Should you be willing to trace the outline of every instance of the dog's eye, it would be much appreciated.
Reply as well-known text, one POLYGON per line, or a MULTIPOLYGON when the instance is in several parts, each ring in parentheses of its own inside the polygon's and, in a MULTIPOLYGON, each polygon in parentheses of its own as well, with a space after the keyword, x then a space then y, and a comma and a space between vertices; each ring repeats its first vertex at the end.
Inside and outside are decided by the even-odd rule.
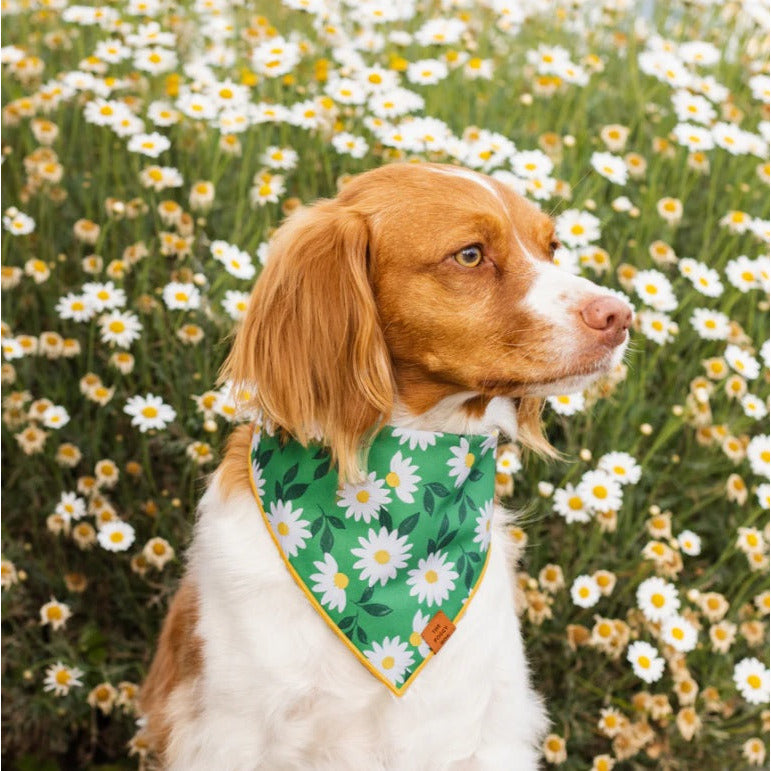
POLYGON ((556 250, 561 247, 561 242, 555 239, 551 241, 549 245, 550 251, 552 255, 553 256, 556 250))
POLYGON ((483 256, 481 246, 473 245, 464 248, 453 255, 453 257, 458 264, 464 267, 471 268, 478 266, 482 262, 483 256))

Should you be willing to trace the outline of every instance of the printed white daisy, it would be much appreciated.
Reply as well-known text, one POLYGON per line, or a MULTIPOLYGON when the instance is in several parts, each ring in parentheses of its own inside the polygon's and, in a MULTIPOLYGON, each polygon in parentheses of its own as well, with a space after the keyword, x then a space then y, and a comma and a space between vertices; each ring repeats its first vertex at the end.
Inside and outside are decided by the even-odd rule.
POLYGON ((656 575, 642 582, 638 587, 636 597, 638 606, 649 621, 660 622, 677 612, 680 606, 680 602, 676 587, 656 575))
POLYGON ((122 348, 128 348, 133 342, 141 337, 142 325, 137 316, 129 311, 123 312, 116 310, 111 313, 102 315, 99 320, 101 340, 111 346, 117 345, 122 348))
POLYGON ((57 405, 53 405, 46 409, 42 416, 43 425, 48 428, 59 429, 65 426, 70 421, 70 417, 67 411, 63 406, 57 405))
POLYGON ((418 610, 413 617, 412 626, 412 632, 409 639, 410 644, 417 649, 424 658, 429 654, 430 648, 423 638, 422 633, 430 620, 430 616, 418 610))
POLYGON ((174 310, 188 310, 197 309, 200 305, 200 301, 201 297, 198 289, 194 284, 190 283, 171 282, 164 287, 162 295, 164 302, 169 309, 174 310))
POLYGON ((347 483, 338 494, 339 498, 337 505, 346 509, 346 517, 353 517, 355 521, 363 520, 367 525, 373 518, 377 519, 379 508, 391 502, 390 491, 384 487, 384 481, 376 477, 376 472, 369 472, 367 480, 361 484, 347 483))
POLYGON ((681 551, 687 555, 692 556, 698 556, 701 552, 701 538, 697 534, 690 530, 684 530, 676 537, 681 551))
POLYGON ((484 506, 479 508, 479 514, 476 520, 476 524, 474 542, 479 544, 480 552, 486 552, 489 547, 491 538, 494 509, 494 503, 490 499, 484 506))
POLYGON ((306 540, 311 537, 311 532, 306 528, 310 523, 306 520, 299 519, 303 512, 302 508, 293 510, 291 502, 277 501, 271 501, 268 516, 271 527, 277 538, 281 549, 288 555, 292 557, 296 556, 298 551, 304 548, 306 540))
POLYGON ((377 532, 370 528, 366 538, 360 536, 358 540, 361 548, 350 549, 353 555, 359 558, 353 567, 360 570, 359 579, 368 581, 369 586, 373 586, 379 581, 382 587, 389 580, 396 576, 397 570, 406 567, 412 548, 406 535, 400 537, 397 531, 388 531, 384 526, 377 532))
POLYGON ((309 576, 310 580, 315 582, 312 586, 313 591, 322 594, 321 604, 331 610, 344 611, 347 600, 346 589, 349 583, 349 577, 343 573, 339 571, 338 563, 330 553, 325 553, 323 561, 314 561, 314 566, 319 572, 309 576))
POLYGON ((751 380, 756 379, 760 372, 760 363, 751 355, 734 344, 728 344, 725 349, 724 356, 729 365, 733 369, 745 378, 751 380))
POLYGON ((705 308, 695 308, 690 319, 691 324, 702 339, 713 340, 724 340, 728 338, 730 331, 730 318, 721 312, 705 308))
POLYGON ((455 588, 455 579, 459 578, 459 574, 455 570, 455 563, 447 561, 447 553, 431 553, 424 559, 419 559, 418 568, 410 570, 407 584, 411 587, 410 592, 411 596, 417 595, 419 602, 426 602, 429 608, 435 603, 438 607, 448 598, 449 592, 455 588))
POLYGON ((621 507, 623 497, 621 485, 607 473, 601 470, 587 472, 583 474, 581 481, 577 487, 577 492, 592 511, 599 512, 616 511, 621 507))
POLYGON ((399 636, 392 637, 385 637, 381 643, 373 642, 371 650, 364 651, 364 655, 375 668, 385 677, 395 685, 401 684, 408 668, 414 664, 414 657, 408 642, 402 642, 399 636))
POLYGON ((455 478, 455 488, 460 487, 468 477, 472 469, 476 459, 473 453, 470 452, 470 446, 469 441, 464 437, 460 437, 460 444, 450 449, 453 456, 446 464, 450 467, 449 476, 455 478))
POLYGON ((570 592, 573 603, 579 607, 586 608, 594 606, 598 601, 601 595, 601 590, 595 578, 589 575, 581 575, 574 580, 571 586, 570 592))
POLYGON ((769 703, 769 670, 757 659, 753 657, 744 659, 735 665, 733 675, 734 683, 745 700, 753 704, 769 703))
POLYGON ((592 166, 599 174, 615 184, 623 185, 627 182, 628 170, 625 161, 620 157, 607 152, 594 152, 591 157, 590 162, 592 166))
POLYGON ((632 665, 634 673, 641 679, 647 683, 652 683, 658 681, 663 674, 665 663, 664 659, 660 657, 657 649, 648 643, 643 641, 636 641, 630 645, 627 651, 627 659, 632 665))
POLYGON ((412 465, 412 458, 403 458, 400 450, 392 458, 390 462, 390 470, 385 479, 385 483, 394 490, 397 497, 402 501, 406 503, 414 503, 414 494, 417 489, 417 483, 421 481, 420 477, 414 473, 418 469, 418 465, 412 465))
POLYGON ((693 650, 696 646, 698 638, 698 631, 687 619, 680 615, 673 615, 666 619, 663 623, 661 631, 661 641, 669 645, 679 652, 685 653, 693 650))
POLYGON ((556 233, 560 242, 567 247, 582 247, 599 239, 600 235, 600 220, 590 213, 574 209, 568 209, 557 218, 556 225, 556 233))
POLYGON ((567 416, 572 415, 585 409, 585 398, 582 392, 566 394, 547 397, 547 400, 553 410, 559 414, 567 416))
POLYGON ((176 412, 171 406, 164 403, 161 397, 149 393, 144 396, 136 395, 129 398, 124 408, 124 412, 132 417, 131 424, 138 427, 142 433, 152 429, 163 429, 176 418, 176 412))
POLYGON ((771 445, 768 435, 757 435, 751 439, 746 449, 746 456, 754 474, 768 478, 771 473, 771 445))
POLYGON ((63 696, 67 694, 70 688, 77 687, 82 687, 83 683, 79 678, 85 673, 77 667, 68 667, 59 661, 55 664, 47 668, 43 684, 43 688, 45 692, 53 691, 54 695, 59 696, 63 696))
POLYGON ((115 519, 105 523, 98 532, 97 538, 100 545, 103 549, 114 552, 126 551, 133 543, 135 539, 135 532, 133 527, 124 521, 115 519))
POLYGON ((632 286, 642 301, 656 310, 665 312, 674 310, 678 304, 669 280, 664 274, 654 270, 644 270, 638 272, 632 281, 632 286))
POLYGON ((592 516, 592 512, 586 500, 579 494, 577 490, 572 484, 568 483, 564 488, 557 488, 553 494, 553 510, 565 519, 568 524, 589 522, 592 516))
POLYGON ((60 515, 72 520, 78 520, 86 514, 86 506, 85 501, 74 492, 63 492, 55 508, 55 512, 60 515))
POLYGON ((599 469, 605 472, 622 485, 629 484, 635 484, 639 481, 642 472, 641 468, 634 457, 625 452, 611 452, 602 456, 599 460, 597 465, 599 469))

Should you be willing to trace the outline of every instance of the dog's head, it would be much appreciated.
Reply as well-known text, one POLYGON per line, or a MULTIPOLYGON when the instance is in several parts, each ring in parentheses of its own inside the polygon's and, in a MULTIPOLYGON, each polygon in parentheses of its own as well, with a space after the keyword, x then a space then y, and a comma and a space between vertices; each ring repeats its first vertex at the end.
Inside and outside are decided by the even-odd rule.
POLYGON ((447 397, 465 393, 477 404, 495 396, 513 397, 518 407, 520 438, 539 449, 548 447, 540 431, 540 397, 579 390, 621 360, 631 319, 629 306, 590 281, 565 273, 551 263, 557 243, 551 218, 491 177, 457 167, 434 164, 400 164, 387 166, 354 177, 334 200, 323 200, 290 216, 273 237, 266 266, 256 286, 223 373, 237 383, 256 389, 255 407, 302 442, 320 436, 331 448, 343 476, 355 476, 360 439, 387 419, 397 402, 413 413, 425 412, 447 397))

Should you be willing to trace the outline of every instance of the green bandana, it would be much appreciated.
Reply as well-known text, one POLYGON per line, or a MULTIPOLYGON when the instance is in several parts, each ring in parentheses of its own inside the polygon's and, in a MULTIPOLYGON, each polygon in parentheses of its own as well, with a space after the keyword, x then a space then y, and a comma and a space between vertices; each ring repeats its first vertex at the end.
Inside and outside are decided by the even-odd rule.
POLYGON ((395 694, 401 695, 426 663, 449 638, 481 582, 487 562, 493 511, 496 437, 447 434, 385 427, 374 439, 368 453, 368 473, 364 482, 338 487, 338 474, 330 465, 329 450, 317 444, 306 447, 255 426, 250 453, 250 478, 255 496, 270 533, 290 573, 316 609, 360 661, 395 694))

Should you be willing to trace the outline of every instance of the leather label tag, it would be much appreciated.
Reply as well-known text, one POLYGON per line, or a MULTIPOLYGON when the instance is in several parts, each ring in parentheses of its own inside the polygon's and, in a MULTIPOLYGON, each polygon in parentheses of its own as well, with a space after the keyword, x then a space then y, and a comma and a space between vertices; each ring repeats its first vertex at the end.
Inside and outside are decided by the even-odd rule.
POLYGON ((428 623, 425 627, 422 633, 422 637, 434 654, 438 652, 457 628, 443 611, 439 610, 428 623))

